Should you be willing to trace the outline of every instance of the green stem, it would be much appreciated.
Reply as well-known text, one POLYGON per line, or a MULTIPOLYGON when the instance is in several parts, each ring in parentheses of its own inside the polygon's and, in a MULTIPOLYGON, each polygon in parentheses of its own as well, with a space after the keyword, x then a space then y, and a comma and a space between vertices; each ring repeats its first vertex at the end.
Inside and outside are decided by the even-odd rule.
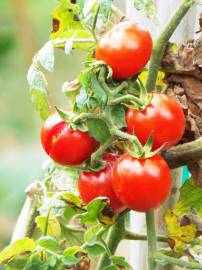
POLYGON ((143 105, 142 101, 138 98, 132 95, 128 95, 130 94, 123 96, 115 99, 111 101, 111 105, 114 105, 119 104, 125 102, 131 102, 129 101, 134 102, 137 104, 141 106, 143 105))
POLYGON ((147 232, 148 248, 148 270, 155 270, 156 268, 156 262, 154 258, 157 248, 157 241, 156 234, 155 223, 155 219, 154 212, 147 212, 146 215, 147 232))
POLYGON ((99 162, 103 154, 112 143, 113 141, 113 137, 110 137, 105 143, 101 145, 97 151, 92 154, 91 159, 91 163, 92 167, 96 166, 96 163, 99 162))
MULTIPOLYGON (((144 241, 147 240, 147 235, 145 234, 140 234, 129 231, 125 231, 124 239, 129 240, 140 240, 144 241)), ((165 244, 168 240, 168 238, 167 237, 162 235, 158 235, 157 237, 157 241, 161 242, 165 242, 165 244)))
POLYGON ((112 130, 112 132, 114 135, 126 140, 130 141, 130 142, 135 144, 137 148, 137 151, 140 153, 142 153, 142 146, 140 142, 136 136, 135 135, 131 135, 125 132, 121 131, 117 129, 113 129, 115 130, 112 130))
POLYGON ((151 92, 151 91, 155 90, 155 88, 157 77, 158 72, 161 62, 161 60, 165 51, 167 44, 167 43, 177 27, 190 8, 191 8, 195 1, 193 0, 183 0, 181 4, 168 22, 164 29, 157 39, 154 46, 150 62, 148 76, 146 86, 147 90, 151 92))
POLYGON ((202 269, 202 264, 197 263, 193 262, 189 262, 175 258, 165 255, 159 252, 157 254, 156 252, 155 258, 156 262, 163 265, 163 266, 168 265, 173 265, 181 267, 187 269, 202 269))
POLYGON ((202 137, 200 137, 200 138, 191 142, 186 143, 178 145, 165 152, 162 154, 165 159, 168 163, 171 168, 177 168, 183 166, 184 164, 191 163, 198 161, 202 159, 202 137))
POLYGON ((118 86, 110 92, 111 96, 115 96, 121 92, 123 90, 127 88, 128 88, 129 85, 128 84, 125 80, 124 82, 123 82, 118 86))
POLYGON ((109 128, 110 130, 111 128, 112 123, 111 123, 110 119, 109 119, 105 116, 102 114, 86 113, 81 113, 81 114, 74 118, 73 121, 75 123, 81 122, 88 119, 98 119, 104 121, 109 128))
MULTIPOLYGON (((123 215, 118 221, 117 223, 112 226, 108 234, 107 238, 106 243, 109 249, 111 254, 114 254, 120 242, 120 241, 124 239, 125 223, 125 218, 123 215)), ((108 254, 104 254, 101 258, 96 269, 99 270, 103 270, 106 266, 110 265, 110 260, 108 254)))

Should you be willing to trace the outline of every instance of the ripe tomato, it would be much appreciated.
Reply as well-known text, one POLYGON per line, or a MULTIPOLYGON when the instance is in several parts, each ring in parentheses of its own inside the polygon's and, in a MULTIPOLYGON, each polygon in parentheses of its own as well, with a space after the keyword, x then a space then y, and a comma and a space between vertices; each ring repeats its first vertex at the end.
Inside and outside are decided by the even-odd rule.
POLYGON ((127 130, 130 134, 134 133, 139 139, 142 144, 145 144, 150 135, 153 134, 154 138, 153 145, 153 151, 166 143, 165 150, 170 148, 179 142, 184 132, 185 128, 185 117, 182 108, 174 98, 163 94, 154 94, 150 104, 142 111, 139 110, 129 109, 126 114, 127 130))
POLYGON ((82 172, 79 178, 78 184, 78 188, 81 198, 85 204, 87 204, 94 199, 98 197, 105 197, 109 198, 112 209, 116 212, 120 212, 124 210, 125 208, 115 194, 112 187, 112 169, 114 165, 114 163, 117 158, 116 159, 112 156, 108 154, 108 155, 104 156, 105 161, 107 162, 107 166, 102 170, 98 172, 82 172))
POLYGON ((97 147, 98 143, 92 138, 90 136, 88 132, 83 132, 79 130, 72 130, 68 124, 63 120, 61 118, 57 112, 48 118, 45 122, 41 130, 41 142, 44 149, 49 156, 56 162, 62 165, 78 165, 90 157, 97 147))
POLYGON ((103 61, 111 67, 113 71, 113 77, 118 80, 127 78, 140 72, 142 68, 146 65, 151 55, 152 49, 152 39, 148 31, 146 31, 143 27, 136 23, 131 21, 125 21, 119 23, 103 34, 101 36, 96 49, 96 59, 103 61))
POLYGON ((126 154, 118 159, 114 167, 113 172, 112 184, 115 192, 117 196, 121 201, 125 205, 129 208, 136 211, 143 212, 147 212, 152 210, 156 208, 162 204, 166 199, 169 193, 171 184, 171 179, 170 170, 165 160, 158 155, 148 158, 144 159, 140 159, 132 157, 126 154))

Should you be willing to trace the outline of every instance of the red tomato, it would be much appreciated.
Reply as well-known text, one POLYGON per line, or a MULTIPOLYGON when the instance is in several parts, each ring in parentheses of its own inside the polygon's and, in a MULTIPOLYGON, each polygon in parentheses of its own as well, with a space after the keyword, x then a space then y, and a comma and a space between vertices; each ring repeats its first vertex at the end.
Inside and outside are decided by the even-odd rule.
POLYGON ((56 112, 47 119, 42 127, 41 132, 41 142, 44 149, 49 156, 56 162, 62 165, 78 165, 90 157, 97 147, 98 143, 92 138, 90 136, 88 132, 84 132, 77 130, 72 130, 68 124, 63 120, 61 118, 56 112))
POLYGON ((147 63, 151 55, 152 49, 152 39, 148 31, 146 31, 143 27, 136 23, 131 21, 125 21, 119 23, 103 34, 101 36, 96 49, 96 59, 103 61, 111 67, 113 71, 113 77, 118 80, 127 78, 140 72, 147 63))
POLYGON ((164 94, 158 94, 154 94, 150 104, 143 110, 139 110, 129 109, 126 114, 127 130, 130 134, 134 133, 138 138, 143 145, 144 145, 151 134, 153 134, 154 138, 153 151, 166 143, 165 150, 170 148, 179 142, 184 132, 185 128, 185 117, 182 109, 178 102, 172 97, 168 96, 164 94))
POLYGON ((79 178, 78 185, 78 187, 81 198, 85 204, 87 204, 94 199, 98 197, 105 197, 109 198, 112 209, 116 212, 120 212, 124 210, 125 208, 115 194, 112 187, 112 171, 114 164, 115 160, 114 156, 110 156, 109 154, 104 157, 104 158, 107 163, 107 166, 102 170, 98 172, 82 172, 79 178))
POLYGON ((114 167, 113 172, 112 184, 115 192, 117 196, 121 201, 125 205, 129 208, 136 211, 143 212, 147 212, 152 210, 158 207, 165 201, 168 196, 170 189, 171 183, 171 179, 170 170, 167 164, 163 158, 158 155, 148 158, 144 159, 140 159, 132 157, 127 154, 118 159, 114 167))

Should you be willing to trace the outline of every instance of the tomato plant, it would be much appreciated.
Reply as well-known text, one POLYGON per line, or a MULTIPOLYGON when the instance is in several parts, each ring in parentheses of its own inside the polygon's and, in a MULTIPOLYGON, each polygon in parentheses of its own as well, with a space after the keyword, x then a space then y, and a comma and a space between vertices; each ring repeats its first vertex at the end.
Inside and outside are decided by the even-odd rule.
POLYGON ((101 60, 105 62, 112 68, 113 72, 113 77, 118 80, 125 79, 138 73, 141 71, 148 61, 150 57, 152 49, 152 39, 148 31, 147 31, 141 26, 134 22, 130 21, 125 21, 116 25, 111 29, 105 33, 101 35, 101 36, 96 49, 96 59, 101 60))
POLYGON ((185 117, 182 109, 179 103, 172 97, 168 96, 164 94, 154 94, 150 103, 146 108, 141 110, 128 109, 126 116, 127 127, 127 131, 132 134, 134 133, 138 137, 142 144, 145 144, 148 139, 150 135, 153 135, 153 149, 157 149, 163 145, 165 145, 164 149, 169 149, 180 141, 185 129, 185 117))
POLYGON ((56 162, 62 165, 78 165, 90 157, 97 147, 98 143, 90 136, 88 132, 83 132, 79 130, 72 130, 68 123, 61 118, 57 112, 48 118, 43 125, 41 131, 41 142, 44 149, 49 156, 56 162))
POLYGON ((108 155, 104 157, 107 163, 106 167, 102 170, 98 172, 82 172, 79 178, 78 183, 78 189, 81 197, 85 204, 87 204, 97 197, 105 197, 109 198, 111 207, 115 212, 119 212, 124 210, 125 208, 118 198, 115 194, 112 187, 112 172, 115 160, 113 155, 108 155))
POLYGON ((136 211, 143 212, 147 212, 153 210, 162 204, 166 199, 168 197, 171 185, 171 179, 170 170, 166 162, 158 155, 149 158, 141 159, 130 156, 127 154, 119 158, 114 166, 112 182, 114 190, 117 196, 127 207, 136 211))
MULTIPOLYGON (((158 92, 172 89, 166 73, 164 87, 160 85, 157 94, 156 83, 160 66, 163 74, 168 72, 161 63, 169 39, 183 17, 195 1, 184 0, 155 42, 152 54, 152 39, 149 33, 139 25, 124 18, 121 11, 114 7, 111 0, 61 1, 52 14, 53 28, 50 39, 35 56, 28 72, 28 80, 32 99, 44 122, 41 132, 41 140, 43 148, 52 160, 46 166, 41 181, 36 181, 26 190, 28 198, 21 214, 10 245, 0 253, 0 264, 5 264, 6 270, 25 270, 40 269, 49 270, 80 269, 113 270, 117 269, 133 270, 123 257, 114 255, 120 242, 125 239, 130 240, 148 240, 148 270, 156 270, 158 264, 165 266, 178 266, 188 269, 202 269, 198 259, 201 249, 201 221, 202 213, 201 200, 202 194, 201 187, 195 184, 195 175, 201 178, 199 161, 202 157, 201 139, 170 148, 179 142, 183 134, 185 126, 185 117, 182 109, 175 99, 158 92), (83 50, 88 52, 86 60, 83 64, 83 70, 71 81, 66 81, 61 88, 65 95, 64 107, 71 101, 71 114, 57 108, 58 113, 50 114, 54 109, 48 98, 48 84, 43 70, 54 71, 54 51, 60 47, 68 56, 72 55, 72 51, 83 50), (172 205, 172 209, 168 209, 158 218, 162 224, 164 213, 167 232, 163 235, 156 235, 154 210, 163 204, 168 197, 171 186, 171 169, 175 169, 186 164, 196 168, 195 173, 182 187, 178 193, 178 179, 175 175, 180 171, 174 171, 171 196, 162 209, 172 205), (145 212, 147 230, 147 234, 140 234, 129 230, 125 223, 127 215, 131 210, 145 212), (165 248, 160 249, 156 241, 165 243, 165 248), (145 74, 149 75, 144 82, 140 80, 145 74), (176 205, 176 198, 180 192, 179 199, 176 205), (144 67, 149 60, 149 67, 144 67)), ((186 85, 190 86, 190 81, 200 78, 200 57, 196 60, 195 50, 202 42, 194 42, 186 48, 184 67, 178 60, 183 54, 180 48, 176 53, 170 43, 167 50, 172 56, 173 69, 167 68, 179 76, 187 62, 187 50, 189 54, 189 65, 193 65, 193 74, 185 68, 185 76, 195 75, 191 78, 186 78, 186 85)), ((155 14, 152 1, 140 1, 134 1, 135 8, 155 14)), ((178 99, 188 99, 188 95, 177 79, 176 89, 185 94, 178 99)), ((197 121, 190 125, 198 138, 197 121)), ((195 106, 199 99, 198 95, 191 106, 195 106)), ((190 114, 188 109, 188 124, 190 114)))

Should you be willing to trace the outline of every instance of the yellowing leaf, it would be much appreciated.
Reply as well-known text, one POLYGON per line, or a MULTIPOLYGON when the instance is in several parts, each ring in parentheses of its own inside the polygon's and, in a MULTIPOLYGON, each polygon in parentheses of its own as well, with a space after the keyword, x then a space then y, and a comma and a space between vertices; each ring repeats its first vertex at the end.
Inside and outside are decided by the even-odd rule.
POLYGON ((196 226, 193 224, 192 224, 184 226, 180 226, 180 224, 178 220, 178 216, 175 215, 171 210, 167 210, 165 214, 165 220, 167 225, 168 235, 169 239, 174 240, 171 247, 177 251, 183 251, 188 243, 190 243, 196 236, 196 231, 197 233, 196 226))
MULTIPOLYGON (((165 74, 164 72, 160 71, 159 70, 157 77, 156 86, 160 88, 160 89, 164 89, 162 88, 166 87, 166 83, 164 82, 165 74)), ((148 72, 149 71, 145 70, 139 75, 140 80, 142 81, 145 86, 146 82, 148 76, 148 72)))
MULTIPOLYGON (((67 39, 72 39, 70 38, 79 39, 92 39, 92 35, 90 33, 84 26, 79 19, 76 19, 76 14, 74 10, 69 8, 65 5, 59 5, 55 10, 52 15, 53 21, 53 31, 50 37, 51 40, 61 39, 61 42, 59 46, 64 47, 67 39)), ((75 42, 77 43, 73 43, 73 47, 76 48, 80 49, 87 50, 92 47, 92 43, 82 43, 75 42)))
POLYGON ((35 244, 34 240, 28 238, 25 238, 18 240, 14 243, 5 248, 0 254, 0 264, 6 263, 11 261, 12 260, 17 256, 21 254, 26 252, 30 252, 34 250, 36 245, 35 244))
MULTIPOLYGON (((59 237, 61 234, 61 229, 60 224, 56 216, 52 215, 51 214, 48 218, 48 224, 47 231, 47 235, 54 237, 59 237)), ((36 217, 35 221, 39 229, 44 233, 46 225, 47 220, 47 216, 43 215, 44 216, 40 216, 36 217)))

